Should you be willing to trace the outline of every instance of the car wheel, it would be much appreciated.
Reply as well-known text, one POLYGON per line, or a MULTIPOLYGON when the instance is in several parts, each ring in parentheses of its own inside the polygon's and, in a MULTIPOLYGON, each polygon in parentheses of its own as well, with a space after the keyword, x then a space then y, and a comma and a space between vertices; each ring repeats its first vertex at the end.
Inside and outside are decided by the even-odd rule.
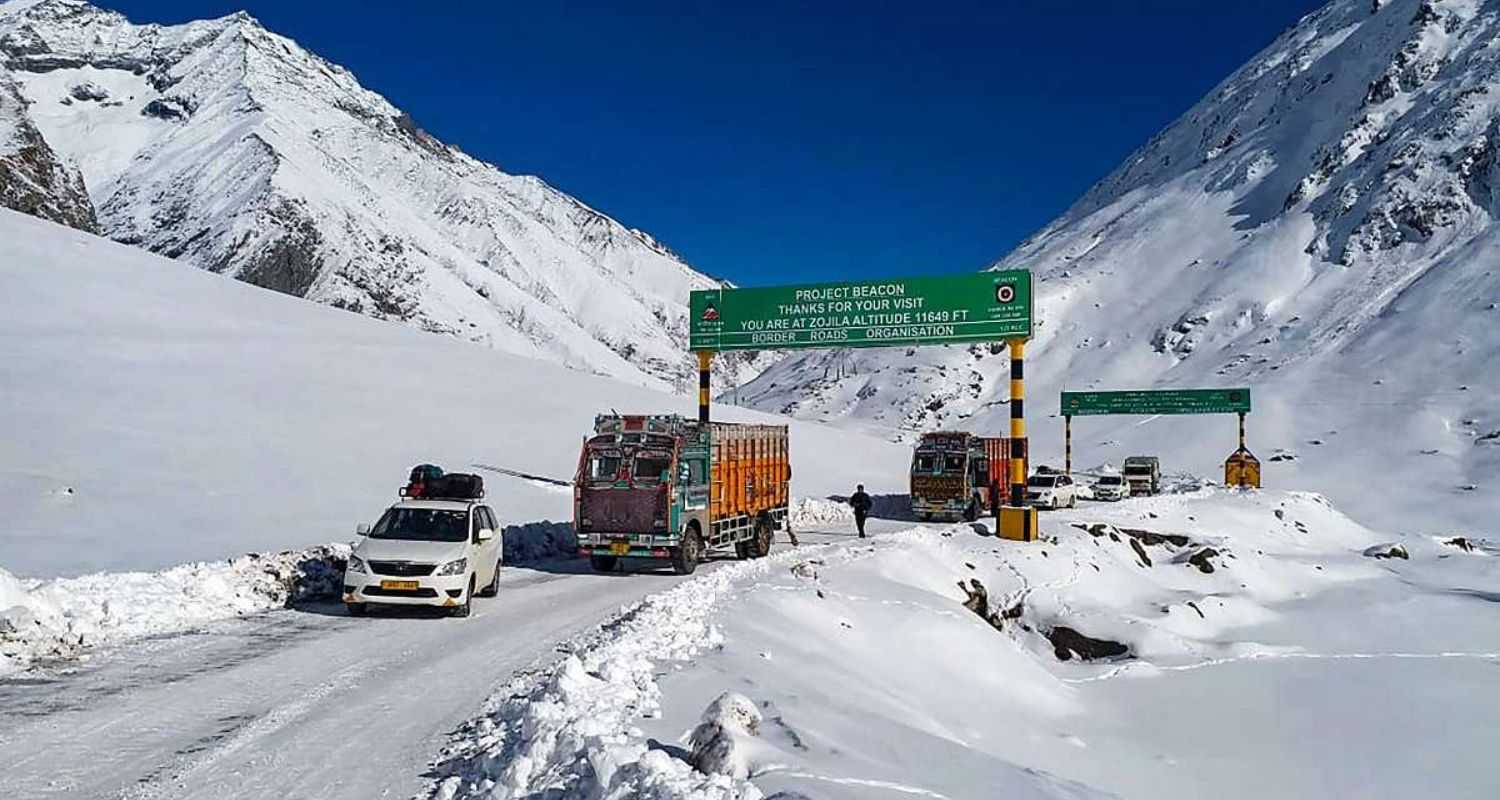
POLYGON ((359 617, 367 616, 368 608, 366 604, 361 602, 351 602, 346 604, 346 608, 350 616, 359 617))
POLYGON ((497 559, 492 579, 490 583, 480 592, 480 596, 488 598, 495 597, 498 593, 501 565, 501 561, 497 559))
POLYGON ((450 609, 450 616, 461 618, 465 618, 470 616, 472 612, 472 602, 475 592, 475 576, 471 574, 463 605, 450 609))

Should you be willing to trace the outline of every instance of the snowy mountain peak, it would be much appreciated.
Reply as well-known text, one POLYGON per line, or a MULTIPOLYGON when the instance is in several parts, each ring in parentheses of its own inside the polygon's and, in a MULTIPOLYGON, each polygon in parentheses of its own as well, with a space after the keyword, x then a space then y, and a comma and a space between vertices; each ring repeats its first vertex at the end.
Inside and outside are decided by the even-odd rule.
POLYGON ((0 56, 29 105, 28 118, 66 162, 80 170, 106 235, 210 270, 338 307, 645 384, 687 386, 686 299, 690 290, 717 285, 649 236, 624 226, 533 176, 511 176, 440 141, 380 95, 363 88, 352 74, 265 28, 247 13, 178 25, 140 25, 79 0, 11 0, 0 5, 0 56))

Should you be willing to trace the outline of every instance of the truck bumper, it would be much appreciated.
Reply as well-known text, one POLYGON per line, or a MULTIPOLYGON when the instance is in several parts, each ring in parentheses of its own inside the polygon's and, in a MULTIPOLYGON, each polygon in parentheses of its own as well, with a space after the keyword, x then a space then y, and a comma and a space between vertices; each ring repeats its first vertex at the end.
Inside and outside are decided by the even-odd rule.
POLYGON ((671 558, 671 549, 680 545, 679 536, 663 534, 590 533, 578 535, 578 555, 585 557, 602 556, 629 558, 671 558))

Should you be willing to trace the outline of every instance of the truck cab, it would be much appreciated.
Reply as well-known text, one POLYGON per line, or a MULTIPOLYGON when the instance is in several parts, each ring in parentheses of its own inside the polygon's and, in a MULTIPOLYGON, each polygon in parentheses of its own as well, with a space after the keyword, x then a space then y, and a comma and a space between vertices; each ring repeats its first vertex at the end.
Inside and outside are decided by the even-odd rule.
POLYGON ((669 559, 678 573, 689 574, 710 551, 731 548, 741 558, 768 554, 775 525, 785 520, 788 506, 790 470, 785 426, 704 424, 673 415, 601 415, 595 419, 595 432, 584 440, 574 484, 575 525, 580 551, 598 571, 613 571, 623 558, 669 559))
POLYGON ((930 432, 922 436, 913 452, 910 474, 910 495, 913 515, 919 519, 955 521, 962 519, 972 520, 1003 502, 1006 488, 1004 477, 1008 452, 1005 439, 982 437, 963 432, 930 432))
POLYGON ((1146 496, 1158 494, 1160 490, 1160 467, 1159 458, 1155 456, 1132 456, 1125 459, 1122 470, 1125 479, 1129 487, 1129 495, 1134 496, 1146 496))

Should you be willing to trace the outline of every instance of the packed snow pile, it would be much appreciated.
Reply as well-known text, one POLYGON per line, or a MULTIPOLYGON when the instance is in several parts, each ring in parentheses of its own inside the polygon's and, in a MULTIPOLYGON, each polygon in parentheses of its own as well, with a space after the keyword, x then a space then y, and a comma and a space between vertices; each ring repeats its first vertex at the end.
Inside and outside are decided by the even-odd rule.
POLYGON ((847 502, 821 498, 804 497, 794 499, 789 508, 788 515, 794 530, 800 527, 831 523, 853 522, 853 509, 847 502))
POLYGON ((184 631, 209 622, 288 606, 296 602, 339 597, 343 570, 350 548, 345 545, 331 545, 267 554, 250 554, 225 562, 187 564, 159 572, 101 573, 46 581, 18 579, 0 568, 0 675, 19 671, 37 662, 74 658, 92 649, 144 637, 184 631))
POLYGON ((562 662, 519 677, 494 697, 484 715, 472 723, 437 768, 441 775, 433 794, 441 800, 460 798, 584 797, 617 800, 629 798, 758 798, 762 795, 747 782, 737 737, 749 736, 746 722, 724 722, 724 717, 747 718, 752 716, 732 699, 724 700, 712 715, 720 729, 705 741, 701 762, 718 765, 710 775, 693 768, 688 750, 648 741, 639 730, 643 720, 659 715, 658 677, 663 670, 681 667, 722 640, 717 626, 709 622, 717 610, 733 606, 732 596, 752 581, 786 570, 789 565, 827 547, 805 547, 777 552, 766 558, 730 564, 638 603, 571 643, 562 662))
POLYGON ((1490 542, 1378 534, 1346 518, 1318 494, 1207 489, 1044 514, 1044 541, 1018 544, 979 534, 971 526, 932 527, 797 555, 792 569, 772 570, 708 617, 716 641, 685 670, 658 670, 661 699, 636 721, 641 737, 684 759, 702 749, 702 710, 728 690, 744 696, 759 717, 754 735, 734 739, 750 780, 763 795, 848 800, 882 797, 1036 797, 1493 796, 1486 735, 1500 711, 1500 699, 1487 690, 1500 663, 1500 619, 1492 613, 1500 561, 1483 555, 1490 542), (1408 560, 1366 557, 1378 545, 1388 554, 1398 543, 1408 560))

